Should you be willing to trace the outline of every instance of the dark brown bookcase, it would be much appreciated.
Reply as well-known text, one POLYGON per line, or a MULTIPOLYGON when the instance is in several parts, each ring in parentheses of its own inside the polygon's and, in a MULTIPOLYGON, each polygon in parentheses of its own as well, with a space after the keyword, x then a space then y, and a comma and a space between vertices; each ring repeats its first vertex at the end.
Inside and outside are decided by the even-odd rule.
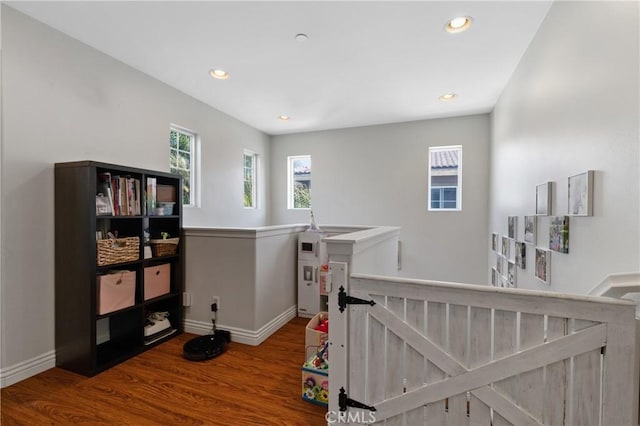
POLYGON ((57 366, 87 376, 92 376, 183 332, 182 296, 184 285, 184 239, 182 233, 182 181, 179 175, 91 161, 81 161, 55 164, 55 338, 57 366), (104 190, 100 180, 105 173, 139 180, 139 209, 128 210, 127 215, 108 213, 97 214, 96 195, 104 190), (99 315, 97 277, 109 271, 133 271, 136 275, 134 305, 99 315), (138 259, 99 267, 97 260, 97 231, 118 231, 118 237, 139 237, 138 259), (153 178, 157 184, 174 187, 176 196, 173 212, 166 215, 155 215, 156 211, 148 211, 146 188, 147 178, 153 178), (144 299, 144 268, 167 264, 171 265, 169 292, 157 297, 144 299), (174 333, 151 343, 144 338, 145 317, 151 312, 167 312, 174 333), (175 254, 144 259, 145 235, 153 239, 161 239, 163 234, 181 238, 175 254))

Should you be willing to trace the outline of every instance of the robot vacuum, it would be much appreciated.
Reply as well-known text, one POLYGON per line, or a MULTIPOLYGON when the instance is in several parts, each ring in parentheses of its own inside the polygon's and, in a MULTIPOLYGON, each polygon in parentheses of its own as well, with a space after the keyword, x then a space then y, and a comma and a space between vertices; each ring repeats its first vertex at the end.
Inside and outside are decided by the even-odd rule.
POLYGON ((183 355, 185 359, 193 361, 201 361, 214 358, 222 354, 231 339, 229 331, 219 330, 214 330, 212 334, 200 336, 194 338, 186 342, 183 347, 183 355))

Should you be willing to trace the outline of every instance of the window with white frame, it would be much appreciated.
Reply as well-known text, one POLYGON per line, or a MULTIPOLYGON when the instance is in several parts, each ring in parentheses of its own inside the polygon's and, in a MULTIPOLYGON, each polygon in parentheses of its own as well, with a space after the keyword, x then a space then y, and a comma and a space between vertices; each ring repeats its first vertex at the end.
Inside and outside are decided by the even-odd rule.
POLYGON ((288 156, 288 209, 309 209, 311 206, 311 155, 304 155, 302 156, 288 156))
POLYGON ((435 211, 461 211, 462 189, 462 146, 429 147, 428 178, 428 210, 435 211))
POLYGON ((183 179, 183 188, 182 203, 186 206, 196 206, 196 190, 197 136, 194 132, 172 125, 170 128, 170 151, 170 172, 181 175, 183 179))
POLYGON ((257 154, 250 151, 246 150, 244 152, 244 160, 243 164, 244 174, 244 208, 257 208, 256 191, 257 154))

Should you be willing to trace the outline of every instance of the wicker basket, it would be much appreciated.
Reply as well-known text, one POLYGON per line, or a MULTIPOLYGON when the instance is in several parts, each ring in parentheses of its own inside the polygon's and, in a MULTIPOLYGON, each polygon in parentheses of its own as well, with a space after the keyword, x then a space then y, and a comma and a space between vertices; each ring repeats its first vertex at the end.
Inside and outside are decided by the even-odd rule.
POLYGON ((97 265, 102 266, 135 261, 139 259, 140 248, 139 243, 139 237, 126 237, 122 238, 97 240, 97 265))
POLYGON ((179 238, 171 238, 167 239, 153 239, 149 241, 152 251, 153 256, 156 257, 162 256, 175 255, 177 251, 177 247, 179 242, 179 238))

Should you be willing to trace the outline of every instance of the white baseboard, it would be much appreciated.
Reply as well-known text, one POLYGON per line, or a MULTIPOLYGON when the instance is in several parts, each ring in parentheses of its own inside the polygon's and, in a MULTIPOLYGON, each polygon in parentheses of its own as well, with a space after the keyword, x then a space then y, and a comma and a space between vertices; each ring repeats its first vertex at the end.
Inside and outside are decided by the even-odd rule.
POLYGON ((55 354, 55 350, 53 350, 30 359, 0 370, 0 387, 3 388, 11 385, 28 378, 55 367, 56 363, 55 354))
MULTIPOLYGON (((231 341, 253 346, 257 346, 292 319, 297 316, 297 306, 295 305, 285 311, 256 331, 233 327, 226 326, 222 324, 216 324, 219 329, 231 331, 231 341)), ((185 319, 184 324, 185 332, 201 335, 208 334, 211 330, 211 323, 185 319)))

